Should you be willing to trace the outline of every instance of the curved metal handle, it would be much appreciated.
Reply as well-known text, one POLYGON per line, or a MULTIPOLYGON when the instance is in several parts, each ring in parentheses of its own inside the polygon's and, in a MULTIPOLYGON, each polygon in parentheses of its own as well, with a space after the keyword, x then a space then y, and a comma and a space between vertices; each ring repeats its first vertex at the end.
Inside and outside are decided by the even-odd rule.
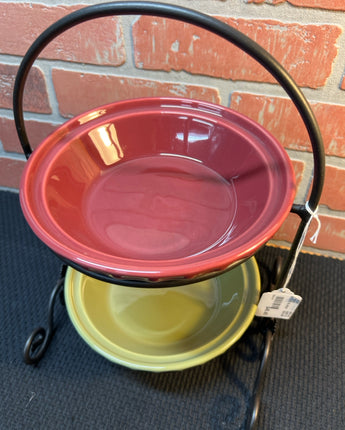
MULTIPOLYGON (((186 8, 167 4, 135 1, 133 2, 114 2, 99 4, 83 8, 69 14, 48 27, 35 41, 28 50, 21 63, 15 81, 13 99, 13 108, 16 128, 24 153, 28 159, 32 151, 28 139, 25 127, 23 113, 23 92, 28 73, 33 63, 43 49, 56 37, 73 26, 92 19, 114 15, 148 15, 174 19, 192 24, 214 33, 232 43, 247 53, 262 65, 278 82, 287 93, 299 112, 308 132, 313 151, 314 161, 314 174, 309 201, 309 206, 312 211, 316 209, 321 196, 323 186, 325 167, 323 142, 318 124, 309 104, 305 98, 302 92, 289 74, 273 56, 251 39, 242 33, 217 19, 202 13, 186 8)), ((295 211, 301 215, 302 211, 295 207, 295 211)))

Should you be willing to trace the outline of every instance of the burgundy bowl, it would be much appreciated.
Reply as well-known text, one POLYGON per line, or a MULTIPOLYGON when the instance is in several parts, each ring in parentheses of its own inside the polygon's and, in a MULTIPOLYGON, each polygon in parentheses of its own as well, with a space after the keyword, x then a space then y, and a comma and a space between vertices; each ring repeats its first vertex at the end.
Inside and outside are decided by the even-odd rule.
POLYGON ((189 279, 203 275, 221 272, 251 256, 274 235, 290 211, 295 193, 294 175, 290 160, 280 143, 261 126, 231 109, 209 103, 181 98, 148 98, 118 102, 92 110, 68 121, 42 142, 29 158, 21 181, 20 196, 23 213, 34 232, 45 244, 62 257, 90 270, 106 273, 119 278, 158 281, 184 277, 189 279))

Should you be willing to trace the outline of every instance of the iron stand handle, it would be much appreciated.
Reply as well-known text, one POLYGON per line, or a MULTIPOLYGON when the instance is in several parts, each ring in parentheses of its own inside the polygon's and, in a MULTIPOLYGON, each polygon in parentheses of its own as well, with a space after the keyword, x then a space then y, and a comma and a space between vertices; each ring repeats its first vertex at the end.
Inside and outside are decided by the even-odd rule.
POLYGON ((277 81, 290 97, 300 114, 308 132, 314 155, 314 175, 309 202, 310 210, 315 210, 319 202, 323 186, 325 167, 323 142, 317 121, 309 104, 302 92, 289 74, 274 57, 254 41, 236 29, 213 17, 191 9, 168 4, 139 1, 131 2, 114 2, 97 4, 80 9, 60 19, 45 30, 35 41, 28 50, 21 63, 15 81, 13 99, 13 108, 16 128, 24 153, 28 159, 32 151, 28 139, 24 122, 23 109, 23 92, 28 73, 32 65, 43 49, 55 38, 62 33, 78 24, 94 19, 114 15, 148 15, 174 19, 195 25, 211 32, 234 44, 260 63, 277 81))
MULTIPOLYGON (((23 95, 26 79, 32 65, 41 52, 52 40, 65 31, 81 23, 98 18, 115 15, 148 15, 174 19, 195 25, 219 36, 241 49, 262 65, 277 81, 287 93, 297 109, 308 132, 313 153, 314 170, 313 179, 310 189, 309 207, 312 212, 316 210, 320 199, 324 181, 325 171, 325 158, 322 138, 318 124, 311 108, 304 95, 291 76, 275 58, 257 43, 236 29, 213 17, 194 10, 169 4, 140 1, 114 2, 97 4, 80 9, 60 19, 49 27, 34 41, 21 62, 15 81, 13 97, 13 109, 16 128, 24 154, 28 159, 32 151, 27 135, 24 121, 23 108, 23 95)), ((304 205, 293 205, 292 212, 298 213, 301 218, 301 222, 291 247, 291 251, 283 266, 278 284, 279 286, 283 284, 293 263, 300 239, 303 233, 304 228, 311 216, 304 205)), ((99 275, 95 272, 94 277, 100 279, 99 275)), ((109 282, 112 282, 112 278, 108 277, 109 282)))

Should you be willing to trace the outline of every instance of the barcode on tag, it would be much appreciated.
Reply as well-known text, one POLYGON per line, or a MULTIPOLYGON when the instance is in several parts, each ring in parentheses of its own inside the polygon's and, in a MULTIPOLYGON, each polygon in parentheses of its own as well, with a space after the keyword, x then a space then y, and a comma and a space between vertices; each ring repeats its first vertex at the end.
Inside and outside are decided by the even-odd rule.
POLYGON ((284 300, 284 297, 277 295, 274 299, 273 303, 271 307, 273 309, 279 309, 281 305, 284 300))
POLYGON ((293 314, 302 300, 301 296, 296 295, 286 288, 284 292, 279 290, 265 293, 261 296, 256 312, 256 316, 274 318, 285 319, 289 319, 293 314))

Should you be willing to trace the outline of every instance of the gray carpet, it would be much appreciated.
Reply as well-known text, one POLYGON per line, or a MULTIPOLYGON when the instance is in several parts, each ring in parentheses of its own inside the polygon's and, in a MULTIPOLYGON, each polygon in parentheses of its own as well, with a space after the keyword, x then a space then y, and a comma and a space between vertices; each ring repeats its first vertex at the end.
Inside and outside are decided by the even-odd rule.
MULTIPOLYGON (((248 407, 259 363, 260 334, 250 329, 235 346, 221 356, 201 366, 184 371, 155 374, 130 370, 109 362, 91 350, 77 334, 60 302, 56 303, 57 330, 47 353, 37 366, 28 366, 23 361, 23 348, 27 337, 37 325, 45 324, 49 296, 59 274, 60 262, 32 233, 21 216, 17 194, 2 191, 0 195, 0 247, 1 263, 0 292, 0 331, 0 430, 83 429, 196 430, 244 429, 248 407)), ((290 287, 304 299, 297 312, 290 321, 279 321, 273 342, 269 365, 265 379, 258 428, 263 430, 292 429, 335 430, 344 428, 345 370, 345 312, 345 262, 337 260, 301 254, 290 287)), ((283 250, 266 247, 256 254, 264 279, 278 254, 285 255, 283 250)))

